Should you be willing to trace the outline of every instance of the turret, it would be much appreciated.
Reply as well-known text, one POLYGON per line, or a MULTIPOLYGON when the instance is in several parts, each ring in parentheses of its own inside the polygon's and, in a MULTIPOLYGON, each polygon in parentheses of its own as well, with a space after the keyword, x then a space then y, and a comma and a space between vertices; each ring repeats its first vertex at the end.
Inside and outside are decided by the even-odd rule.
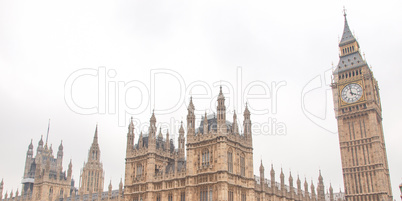
POLYGON ((217 116, 217 128, 218 132, 222 133, 226 133, 227 132, 226 119, 226 111, 225 102, 225 98, 222 92, 222 86, 220 86, 220 92, 218 96, 217 116))
POLYGON ((27 158, 32 158, 33 156, 33 147, 34 149, 33 145, 33 141, 31 138, 31 141, 28 147, 27 156, 27 158))
POLYGON ((134 135, 134 130, 133 117, 131 117, 131 121, 128 127, 127 139, 127 143, 126 150, 127 153, 133 149, 134 143, 135 133, 134 135))
POLYGON ((62 140, 61 142, 58 149, 57 156, 57 165, 58 167, 62 167, 63 153, 63 147, 62 140))
POLYGON ((41 135, 41 138, 39 142, 38 143, 37 151, 37 155, 40 155, 43 151, 43 135, 41 135))
MULTIPOLYGON (((187 111, 188 109, 187 120, 187 136, 193 136, 194 136, 195 132, 195 108, 192 99, 192 97, 190 97, 190 101, 187 111)), ((186 138, 189 139, 188 137, 186 138)))
POLYGON ((330 201, 334 201, 334 197, 332 185, 330 184, 329 190, 330 200, 330 201))
POLYGON ((110 201, 112 197, 112 185, 111 180, 108 187, 108 200, 110 201))
POLYGON ((149 132, 148 139, 148 150, 151 151, 155 151, 156 149, 156 134, 157 130, 156 125, 156 119, 154 111, 154 109, 152 115, 150 119, 150 124, 148 134, 149 132))
POLYGON ((235 109, 234 112, 233 117, 232 132, 233 134, 238 135, 239 133, 237 119, 237 115, 235 109))
POLYGON ((305 195, 305 199, 303 200, 309 200, 310 198, 309 199, 309 195, 308 191, 309 193, 308 184, 306 179, 305 177, 304 187, 305 195))
POLYGON ((203 132, 204 136, 206 134, 208 134, 208 125, 209 127, 208 123, 207 114, 205 111, 205 114, 203 122, 203 132))
POLYGON ((302 192, 301 183, 301 181, 298 174, 297 176, 297 194, 300 196, 302 192))
POLYGON ((23 178, 27 178, 28 176, 28 174, 30 170, 33 159, 32 160, 33 156, 33 142, 31 138, 31 141, 28 147, 28 150, 26 156, 26 160, 25 165, 23 178))
POLYGON ((260 168, 259 167, 260 175, 260 180, 261 190, 264 191, 264 183, 265 177, 264 173, 265 175, 264 171, 265 171, 264 167, 262 163, 262 159, 261 161, 260 168))
POLYGON ((121 199, 120 198, 123 194, 123 185, 122 180, 121 178, 119 185, 119 197, 118 195, 119 199, 120 201, 121 199))
POLYGON ((284 174, 282 168, 281 169, 280 177, 281 187, 282 192, 283 191, 285 186, 284 179, 284 174))
POLYGON ((163 139, 162 131, 161 130, 161 126, 159 132, 158 136, 158 140, 162 141, 163 139))
POLYGON ((154 111, 154 109, 151 117, 150 120, 149 135, 150 140, 151 139, 155 139, 156 135, 156 119, 154 111))
POLYGON ((181 122, 181 125, 179 131, 178 146, 179 146, 178 149, 179 159, 184 159, 185 153, 185 140, 184 133, 183 122, 181 122))
POLYGON ((68 172, 67 170, 68 174, 67 172, 68 181, 70 181, 72 176, 72 161, 70 158, 70 162, 68 166, 68 172))
POLYGON ((293 178, 291 172, 289 172, 289 182, 290 190, 293 194, 294 191, 293 190, 293 178))
POLYGON ((251 125, 250 112, 248 108, 247 102, 246 105, 245 110, 243 115, 244 115, 243 127, 244 129, 244 135, 250 142, 251 144, 252 140, 251 125))
POLYGON ((141 148, 143 147, 143 137, 142 130, 139 137, 138 145, 140 149, 141 148))
POLYGON ((316 200, 316 197, 315 188, 312 180, 311 182, 311 200, 314 201, 316 200))
POLYGON ((169 152, 170 148, 170 144, 169 131, 167 130, 166 136, 166 140, 165 144, 166 150, 168 150, 169 152))
POLYGON ((271 169, 270 173, 271 177, 271 187, 274 188, 275 186, 275 172, 273 168, 273 164, 271 164, 271 169))
POLYGON ((323 178, 321 174, 321 169, 319 172, 318 182, 319 180, 317 187, 317 201, 325 201, 325 190, 324 185, 323 178))

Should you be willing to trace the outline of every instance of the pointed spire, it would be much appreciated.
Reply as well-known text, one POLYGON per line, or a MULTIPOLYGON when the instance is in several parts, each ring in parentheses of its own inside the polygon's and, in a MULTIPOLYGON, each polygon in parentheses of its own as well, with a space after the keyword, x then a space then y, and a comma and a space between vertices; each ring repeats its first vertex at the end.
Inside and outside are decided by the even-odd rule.
POLYGON ((133 134, 134 132, 134 126, 133 121, 133 117, 131 117, 131 120, 128 128, 129 132, 129 134, 133 134))
POLYGON ((219 91, 218 99, 224 99, 224 96, 222 92, 222 86, 220 86, 220 93, 219 91))
POLYGON ((284 175, 282 167, 281 168, 280 179, 281 185, 284 185, 284 175))
POLYGON ((289 175, 289 183, 292 187, 293 185, 293 178, 290 170, 289 175))
POLYGON ((63 141, 61 139, 61 142, 58 149, 60 151, 64 150, 63 149, 63 144, 62 143, 63 141))
POLYGON ((340 46, 356 41, 356 40, 353 34, 350 30, 347 19, 346 9, 344 7, 344 28, 342 37, 340 42, 339 45, 340 46))
POLYGON ((309 189, 308 188, 308 185, 306 177, 305 178, 305 183, 304 181, 305 188, 309 189))
POLYGON ((181 121, 181 125, 179 129, 179 133, 180 135, 184 134, 183 121, 181 121))
POLYGON ((203 124, 203 134, 208 134, 208 126, 209 128, 208 123, 207 114, 205 111, 205 114, 203 124))
POLYGON ((38 146, 42 147, 43 145, 43 135, 41 135, 41 138, 38 144, 38 146))
POLYGON ((260 172, 264 172, 264 167, 262 162, 262 158, 261 160, 260 169, 259 167, 260 171, 260 172))
POLYGON ((194 111, 194 106, 192 96, 190 96, 190 100, 189 104, 188 109, 193 109, 194 111))
POLYGON ((33 139, 31 139, 31 141, 29 145, 28 149, 33 149, 33 139))
POLYGON ((50 120, 49 118, 48 127, 46 139, 46 142, 45 147, 47 147, 49 134, 50 126, 50 120))
POLYGON ((94 136, 93 140, 93 144, 98 144, 98 124, 96 124, 96 127, 94 136))
POLYGON ((161 126, 160 128, 158 136, 158 139, 163 139, 163 136, 161 130, 161 126))
POLYGON ((71 158, 68 166, 68 170, 67 173, 68 171, 67 175, 70 179, 72 175, 72 160, 71 158))
POLYGON ((248 103, 246 102, 244 113, 244 116, 248 115, 249 117, 250 113, 250 112, 248 108, 248 103))
POLYGON ((154 121, 156 121, 155 112, 154 114, 154 110, 153 108, 151 119, 149 120, 154 121))
POLYGON ((323 178, 321 174, 321 170, 319 170, 319 178, 318 178, 320 183, 324 182, 323 181, 323 178))
POLYGON ((112 186, 111 179, 108 187, 109 191, 112 191, 112 186))
POLYGON ((170 143, 169 132, 167 129, 166 138, 166 149, 169 150, 170 150, 170 143))
POLYGON ((232 126, 233 134, 239 134, 238 128, 237 117, 236 110, 234 110, 233 118, 233 122, 232 126))
POLYGON ((156 124, 156 119, 154 111, 154 110, 153 108, 152 114, 150 120, 149 133, 149 137, 151 140, 155 139, 156 131, 157 133, 156 124))

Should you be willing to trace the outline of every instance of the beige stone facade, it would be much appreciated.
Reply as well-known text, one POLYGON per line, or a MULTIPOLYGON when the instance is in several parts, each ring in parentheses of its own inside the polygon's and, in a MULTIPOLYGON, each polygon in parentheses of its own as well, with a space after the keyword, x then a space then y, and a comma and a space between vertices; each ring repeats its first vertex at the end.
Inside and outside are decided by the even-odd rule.
POLYGON ((392 196, 391 185, 382 125, 382 113, 378 82, 375 78, 365 59, 361 56, 359 44, 351 32, 348 25, 345 13, 345 23, 344 32, 339 45, 340 51, 340 61, 333 74, 334 78, 332 86, 336 118, 338 123, 338 129, 345 191, 346 195, 346 200, 357 201, 392 201, 392 196))
POLYGON ((284 173, 280 172, 280 182, 275 182, 275 172, 272 167, 270 173, 271 180, 265 179, 262 161, 260 167, 260 177, 253 174, 253 150, 250 113, 247 106, 244 112, 243 131, 239 130, 236 113, 234 113, 232 122, 227 120, 226 115, 225 98, 221 89, 217 102, 217 113, 210 115, 205 114, 198 128, 195 123, 195 107, 191 98, 188 108, 187 119, 187 130, 182 123, 179 130, 178 149, 174 147, 173 143, 169 138, 169 131, 164 139, 160 128, 157 136, 156 118, 154 112, 151 117, 149 130, 147 134, 140 133, 137 144, 134 143, 135 138, 133 121, 128 127, 125 173, 125 183, 124 196, 126 201, 159 201, 163 200, 172 201, 266 201, 289 201, 293 200, 314 201, 324 201, 325 197, 323 179, 320 173, 317 189, 313 184, 309 185, 306 180, 303 188, 298 177, 295 187, 290 173, 289 182, 286 186, 284 173))

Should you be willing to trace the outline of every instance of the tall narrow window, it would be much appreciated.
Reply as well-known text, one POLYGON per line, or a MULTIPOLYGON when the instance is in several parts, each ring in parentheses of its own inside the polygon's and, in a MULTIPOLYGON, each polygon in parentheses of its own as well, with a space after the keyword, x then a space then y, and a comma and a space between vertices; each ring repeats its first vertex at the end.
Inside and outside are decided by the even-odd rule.
POLYGON ((210 188, 209 193, 209 201, 212 201, 212 188, 210 188))
POLYGON ((142 167, 142 166, 143 165, 139 164, 137 166, 137 172, 136 176, 139 177, 142 175, 142 170, 143 172, 142 167))
POLYGON ((245 174, 245 158, 243 154, 242 154, 240 158, 240 164, 241 176, 243 176, 244 178, 245 174))
POLYGON ((227 163, 228 166, 228 172, 232 173, 233 171, 233 156, 231 151, 228 151, 227 156, 228 165, 227 163))
POLYGON ((241 197, 241 201, 246 201, 246 194, 244 193, 242 193, 241 197))
POLYGON ((233 201, 234 200, 233 196, 233 192, 234 191, 230 190, 228 192, 228 201, 233 201))
POLYGON ((202 166, 205 167, 209 166, 210 157, 209 152, 209 150, 208 149, 204 149, 202 153, 202 166))
POLYGON ((205 187, 201 187, 200 190, 200 201, 212 201, 212 188, 205 187))

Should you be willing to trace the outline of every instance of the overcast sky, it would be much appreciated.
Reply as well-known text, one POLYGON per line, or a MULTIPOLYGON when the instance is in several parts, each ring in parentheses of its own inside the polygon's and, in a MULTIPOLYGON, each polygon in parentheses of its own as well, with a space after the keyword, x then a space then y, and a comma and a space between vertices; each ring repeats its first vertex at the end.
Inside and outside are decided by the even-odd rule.
POLYGON ((73 160, 73 177, 78 185, 80 170, 87 156, 97 122, 99 126, 99 141, 105 174, 105 187, 111 180, 115 189, 124 173, 124 166, 127 126, 131 115, 136 121, 136 142, 140 130, 146 131, 152 109, 155 108, 157 123, 167 129, 177 146, 178 122, 186 119, 186 108, 191 92, 197 112, 197 122, 205 111, 210 113, 215 111, 215 101, 221 84, 225 95, 229 121, 235 109, 241 126, 245 101, 249 102, 255 127, 253 131, 254 159, 254 174, 259 175, 258 168, 262 159, 267 176, 272 162, 278 179, 282 166, 287 182, 290 169, 296 182, 297 175, 317 185, 318 173, 321 168, 326 189, 331 182, 335 190, 343 189, 343 182, 336 120, 334 116, 332 96, 329 85, 332 65, 338 62, 338 42, 343 30, 344 20, 342 10, 346 6, 350 27, 354 32, 379 84, 382 103, 384 131, 394 198, 399 199, 398 185, 402 182, 402 154, 400 128, 402 120, 401 93, 399 88, 402 84, 401 56, 402 52, 402 1, 396 1, 326 1, 319 0, 259 1, 161 1, 0 1, 0 136, 0 178, 4 178, 6 191, 20 189, 28 143, 33 139, 35 152, 41 135, 46 135, 48 119, 51 119, 49 142, 55 153, 62 139, 64 147, 63 169, 67 169, 68 160, 73 160))

